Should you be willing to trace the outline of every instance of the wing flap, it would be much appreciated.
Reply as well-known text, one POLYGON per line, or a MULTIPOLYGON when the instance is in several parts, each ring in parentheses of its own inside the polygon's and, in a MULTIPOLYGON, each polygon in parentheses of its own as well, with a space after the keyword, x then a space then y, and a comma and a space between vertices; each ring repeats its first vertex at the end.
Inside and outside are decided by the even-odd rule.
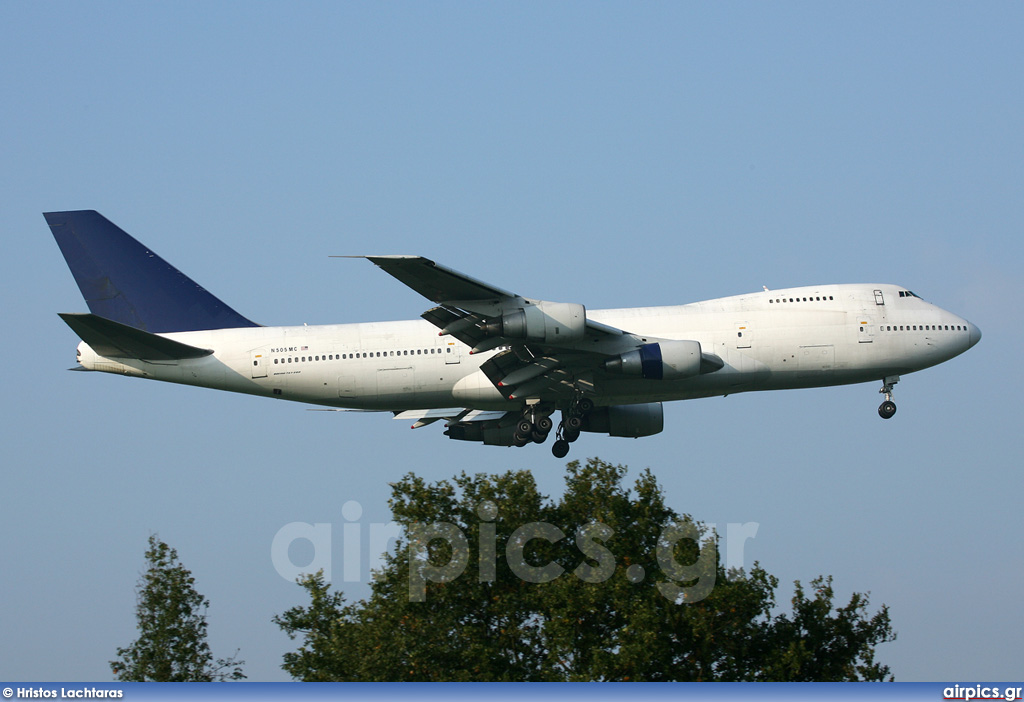
POLYGON ((68 326, 99 355, 110 358, 126 358, 150 361, 168 361, 199 358, 211 355, 213 351, 188 345, 92 314, 59 313, 59 315, 68 326))

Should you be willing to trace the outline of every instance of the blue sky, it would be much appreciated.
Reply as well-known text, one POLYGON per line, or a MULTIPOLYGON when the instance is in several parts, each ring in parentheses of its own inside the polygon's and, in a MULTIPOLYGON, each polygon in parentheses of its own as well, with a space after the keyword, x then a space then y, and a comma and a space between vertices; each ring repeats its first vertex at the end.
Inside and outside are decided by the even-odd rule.
MULTIPOLYGON (((426 302, 364 261, 327 258, 332 254, 418 253, 523 295, 602 307, 683 303, 772 287, 835 282, 895 282, 979 325, 985 339, 966 355, 901 381, 896 419, 880 421, 876 384, 670 404, 664 434, 636 441, 586 435, 572 453, 654 470, 675 508, 716 524, 758 522, 744 554, 780 578, 783 604, 794 581, 832 573, 840 596, 870 590, 873 607, 887 603, 900 638, 877 652, 900 680, 1019 679, 1023 581, 1019 289, 1024 216, 1023 6, 1018 3, 300 3, 6 3, 0 4, 0 209, 4 238, 6 404, 0 518, 0 679, 109 680, 108 660, 135 637, 133 592, 150 532, 174 545, 210 601, 210 641, 219 656, 240 648, 251 680, 285 680, 280 655, 294 646, 269 620, 303 598, 272 566, 269 549, 276 531, 293 521, 333 524, 335 576, 339 582, 344 502, 359 502, 363 531, 387 520, 388 483, 411 469, 431 481, 466 472, 531 468, 546 494, 560 494, 564 467, 545 448, 505 450, 446 440, 435 425, 415 432, 383 415, 306 412, 303 406, 97 374, 70 374, 77 339, 55 314, 86 308, 41 215, 46 210, 96 208, 245 315, 266 325, 416 318, 426 302)), ((366 585, 344 584, 358 598, 366 585)))

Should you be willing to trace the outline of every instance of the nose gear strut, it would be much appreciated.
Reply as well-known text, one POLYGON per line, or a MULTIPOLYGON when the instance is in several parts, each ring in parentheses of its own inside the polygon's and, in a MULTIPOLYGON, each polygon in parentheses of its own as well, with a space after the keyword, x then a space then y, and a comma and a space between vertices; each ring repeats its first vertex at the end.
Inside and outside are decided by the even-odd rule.
POLYGON ((878 410, 879 416, 885 419, 889 419, 893 417, 897 409, 896 405, 893 401, 893 386, 900 381, 899 376, 889 376, 883 379, 883 387, 878 391, 885 396, 885 401, 879 406, 878 410))

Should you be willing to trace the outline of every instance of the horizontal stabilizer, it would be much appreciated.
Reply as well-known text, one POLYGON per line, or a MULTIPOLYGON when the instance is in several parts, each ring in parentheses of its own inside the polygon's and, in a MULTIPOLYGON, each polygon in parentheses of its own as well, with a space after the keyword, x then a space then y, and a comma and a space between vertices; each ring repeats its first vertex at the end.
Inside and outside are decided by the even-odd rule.
POLYGON ((59 315, 71 329, 99 355, 110 358, 126 358, 153 361, 167 361, 199 358, 211 355, 213 351, 188 345, 91 314, 60 313, 59 315))

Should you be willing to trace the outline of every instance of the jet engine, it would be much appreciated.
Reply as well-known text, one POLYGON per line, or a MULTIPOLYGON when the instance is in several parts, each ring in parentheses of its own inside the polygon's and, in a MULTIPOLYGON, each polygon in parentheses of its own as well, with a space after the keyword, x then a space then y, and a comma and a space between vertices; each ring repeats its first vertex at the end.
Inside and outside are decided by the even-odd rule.
POLYGON ((702 354, 700 342, 689 340, 665 341, 645 344, 639 348, 620 355, 605 362, 604 367, 608 371, 655 380, 667 380, 687 378, 720 369, 724 364, 715 356, 702 354))
POLYGON ((602 407, 596 408, 584 416, 581 429, 588 432, 605 433, 611 436, 634 438, 653 435, 662 432, 664 427, 664 418, 662 402, 602 407))
POLYGON ((582 304, 539 301, 520 308, 503 312, 500 317, 490 320, 486 328, 489 333, 500 336, 538 342, 570 342, 583 338, 586 325, 586 311, 582 304))

